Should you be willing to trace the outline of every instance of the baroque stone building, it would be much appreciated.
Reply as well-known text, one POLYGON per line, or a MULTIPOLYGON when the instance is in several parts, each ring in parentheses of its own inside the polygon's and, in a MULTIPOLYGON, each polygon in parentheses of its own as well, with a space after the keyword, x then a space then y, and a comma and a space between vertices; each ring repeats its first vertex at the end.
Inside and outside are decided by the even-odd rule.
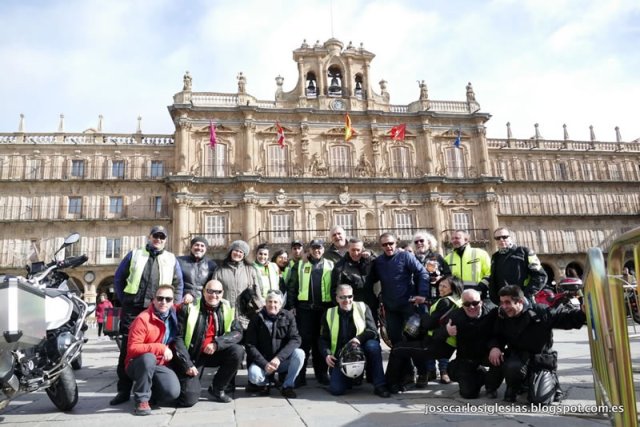
POLYGON ((328 238, 328 229, 337 223, 372 246, 383 231, 395 231, 401 240, 410 240, 417 229, 433 232, 446 252, 452 230, 469 229, 473 244, 493 251, 492 231, 500 225, 510 227, 518 242, 536 250, 551 277, 562 276, 569 265, 582 270, 586 249, 597 245, 605 250, 613 237, 637 225, 640 217, 640 141, 622 142, 618 132, 615 142, 598 141, 592 131, 591 141, 545 140, 537 133, 530 139, 514 139, 508 127, 506 139, 487 138, 484 127, 491 115, 481 110, 471 83, 466 86, 463 101, 430 100, 424 81, 416 89, 416 101, 406 105, 392 105, 385 81, 370 82, 370 66, 375 54, 331 38, 323 44, 303 44, 292 53, 300 74, 292 90, 284 92, 284 79, 277 76, 274 102, 253 98, 245 75, 239 73, 237 93, 195 92, 188 71, 169 111, 176 128, 174 135, 146 135, 139 130, 130 135, 104 133, 101 124, 82 133, 65 133, 62 115, 58 132, 47 134, 28 133, 21 122, 18 132, 0 134, 0 269, 18 274, 28 259, 50 257, 70 231, 81 232, 82 240, 66 251, 89 254, 89 262, 70 274, 84 289, 88 300, 103 291, 109 292, 117 263, 129 250, 143 245, 151 225, 164 224, 171 232, 168 248, 179 255, 188 251, 188 243, 195 234, 208 237, 212 257, 223 258, 228 244, 237 238, 286 248, 292 239, 328 238), (393 140, 388 133, 393 127, 405 124, 405 140, 393 140), (355 131, 352 140, 344 141, 346 112, 355 131), (284 148, 277 143, 278 125, 285 131, 284 148), (211 123, 215 123, 216 145, 211 147, 211 123))

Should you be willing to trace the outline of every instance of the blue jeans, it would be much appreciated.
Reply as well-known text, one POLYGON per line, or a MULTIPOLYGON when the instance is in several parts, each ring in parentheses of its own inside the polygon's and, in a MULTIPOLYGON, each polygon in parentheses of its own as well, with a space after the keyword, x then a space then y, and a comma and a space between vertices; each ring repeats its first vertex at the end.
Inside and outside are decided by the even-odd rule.
MULTIPOLYGON (((438 359, 438 363, 439 369, 440 371, 447 370, 449 362, 449 359, 438 359)), ((435 359, 429 359, 426 364, 427 371, 435 371, 436 369, 436 363, 435 359)))
MULTIPOLYGON (((384 386, 386 383, 382 363, 382 354, 380 344, 378 340, 370 339, 364 344, 363 349, 368 367, 367 371, 371 374, 374 387, 384 386)), ((351 387, 352 379, 345 376, 340 369, 336 366, 331 371, 329 391, 332 395, 343 395, 347 389, 351 387)))
MULTIPOLYGON (((297 347, 288 359, 281 361, 276 373, 286 373, 286 377, 283 383, 283 388, 293 388, 295 380, 303 365, 305 356, 305 352, 301 349, 297 347)), ((248 379, 251 383, 259 386, 263 386, 267 384, 267 372, 254 363, 248 367, 248 379)))

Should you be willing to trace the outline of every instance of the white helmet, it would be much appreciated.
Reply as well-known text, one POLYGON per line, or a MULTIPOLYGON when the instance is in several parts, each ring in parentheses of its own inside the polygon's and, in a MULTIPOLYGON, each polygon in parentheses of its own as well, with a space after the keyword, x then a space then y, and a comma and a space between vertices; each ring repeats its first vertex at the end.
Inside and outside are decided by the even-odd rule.
POLYGON ((341 349, 339 363, 341 371, 346 377, 354 379, 360 377, 364 373, 366 361, 365 355, 360 346, 348 343, 341 349))

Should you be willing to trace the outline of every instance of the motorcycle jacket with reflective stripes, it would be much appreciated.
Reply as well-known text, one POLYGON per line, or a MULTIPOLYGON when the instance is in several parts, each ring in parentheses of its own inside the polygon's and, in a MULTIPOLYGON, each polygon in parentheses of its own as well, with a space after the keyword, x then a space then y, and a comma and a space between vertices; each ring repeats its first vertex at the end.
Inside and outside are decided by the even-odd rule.
POLYGON ((457 277, 462 280, 465 288, 476 287, 481 281, 489 276, 491 271, 491 258, 487 252, 479 248, 473 248, 466 244, 461 257, 455 248, 444 258, 451 271, 452 276, 457 277))

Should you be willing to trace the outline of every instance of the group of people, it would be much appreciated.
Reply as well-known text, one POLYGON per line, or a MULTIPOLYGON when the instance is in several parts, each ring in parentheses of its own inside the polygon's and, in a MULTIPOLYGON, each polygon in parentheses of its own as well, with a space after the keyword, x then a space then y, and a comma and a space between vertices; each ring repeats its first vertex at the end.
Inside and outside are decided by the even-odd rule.
POLYGON ((499 250, 491 256, 484 250, 470 247, 468 232, 458 229, 451 235, 452 251, 444 257, 438 253, 436 239, 426 231, 415 234, 411 251, 399 249, 396 235, 386 232, 379 237, 380 254, 376 256, 359 238, 347 239, 345 230, 337 225, 330 230, 331 243, 326 249, 324 240, 310 240, 305 254, 303 241, 293 240, 290 253, 279 249, 270 257, 268 245, 259 245, 254 252, 255 262, 249 262, 250 246, 242 240, 232 242, 220 266, 206 256, 207 240, 201 237, 192 238, 189 255, 177 257, 165 249, 168 233, 163 226, 152 227, 145 247, 129 252, 117 268, 113 286, 122 307, 120 327, 122 342, 118 366, 118 394, 110 401, 113 406, 129 400, 133 390, 136 415, 149 415, 154 404, 168 403, 189 407, 198 402, 201 393, 200 378, 205 367, 218 367, 208 391, 211 399, 223 403, 231 402, 236 386, 235 377, 246 356, 248 378, 246 393, 266 395, 276 386, 284 398, 296 398, 296 389, 307 384, 307 363, 310 356, 315 379, 334 395, 340 395, 367 379, 376 395, 386 398, 413 383, 418 388, 437 378, 436 360, 442 383, 458 382, 462 398, 478 398, 483 385, 489 397, 496 397, 503 378, 507 385, 504 400, 514 401, 534 373, 548 372, 539 390, 529 390, 529 400, 547 403, 562 396, 556 373, 557 356, 552 349, 552 328, 579 328, 584 322, 584 312, 566 307, 552 311, 533 303, 533 295, 546 283, 546 275, 536 255, 528 248, 515 245, 506 227, 493 232, 499 250), (387 337, 392 347, 385 374, 379 330, 387 337))

